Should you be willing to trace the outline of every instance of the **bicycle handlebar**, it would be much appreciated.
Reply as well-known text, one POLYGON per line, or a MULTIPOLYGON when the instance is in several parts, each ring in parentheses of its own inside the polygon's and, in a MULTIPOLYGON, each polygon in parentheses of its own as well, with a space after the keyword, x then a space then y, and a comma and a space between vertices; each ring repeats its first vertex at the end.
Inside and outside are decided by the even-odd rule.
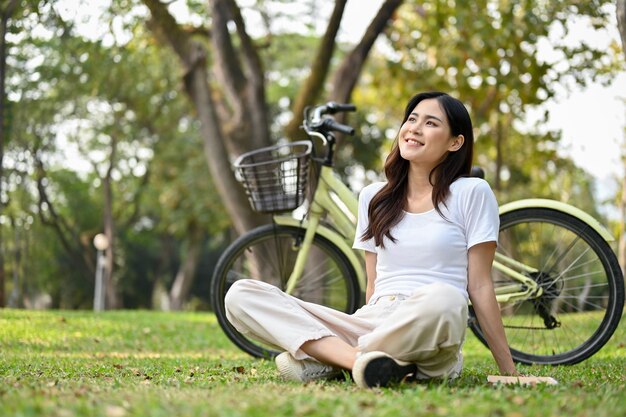
POLYGON ((308 131, 336 131, 344 134, 353 135, 355 131, 351 126, 346 125, 336 122, 333 118, 327 117, 322 117, 325 115, 333 115, 341 112, 356 111, 356 106, 352 104, 344 104, 333 102, 329 102, 325 104, 311 108, 305 109, 304 122, 304 128, 308 131), (308 116, 312 113, 311 117, 308 116))
POLYGON ((330 102, 326 104, 326 106, 328 110, 328 114, 334 114, 338 112, 356 111, 356 106, 353 104, 342 104, 334 102, 330 102))
POLYGON ((325 118, 322 123, 323 127, 333 131, 338 131, 338 132, 350 135, 354 135, 355 131, 353 127, 339 123, 334 120, 330 118, 325 118))

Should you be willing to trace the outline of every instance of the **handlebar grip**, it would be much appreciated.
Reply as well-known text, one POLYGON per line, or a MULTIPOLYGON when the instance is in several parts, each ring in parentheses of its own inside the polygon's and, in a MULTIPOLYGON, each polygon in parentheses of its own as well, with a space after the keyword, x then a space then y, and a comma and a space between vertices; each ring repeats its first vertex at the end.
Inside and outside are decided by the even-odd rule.
POLYGON ((327 129, 349 135, 354 135, 355 131, 356 130, 352 127, 347 125, 341 124, 330 118, 328 118, 324 120, 323 124, 327 129))
POLYGON ((333 114, 339 112, 356 111, 356 106, 353 104, 348 103, 346 104, 342 104, 334 102, 330 102, 326 104, 327 112, 329 114, 333 114))

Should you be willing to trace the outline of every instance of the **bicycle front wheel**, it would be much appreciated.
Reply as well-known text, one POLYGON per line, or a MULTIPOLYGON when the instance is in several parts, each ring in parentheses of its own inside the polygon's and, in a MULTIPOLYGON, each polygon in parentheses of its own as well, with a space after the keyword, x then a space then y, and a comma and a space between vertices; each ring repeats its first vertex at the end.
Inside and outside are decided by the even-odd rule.
MULTIPOLYGON (((257 228, 241 236, 229 246, 219 259, 212 279, 211 290, 212 305, 219 324, 231 341, 244 351, 256 357, 271 358, 279 353, 276 347, 263 344, 240 333, 230 324, 225 315, 224 297, 231 285, 236 281, 242 279, 254 279, 264 281, 284 290, 294 266, 306 229, 288 226, 269 224, 257 228)), ((320 235, 316 234, 302 275, 291 295, 306 301, 324 305, 348 313, 354 312, 360 306, 361 294, 360 286, 354 268, 340 249, 320 235)))
MULTIPOLYGON (((610 339, 620 320, 624 303, 624 285, 623 276, 615 255, 608 243, 589 225, 577 218, 566 213, 544 208, 525 208, 502 214, 497 252, 531 268, 524 273, 542 288, 541 294, 526 300, 500 304, 504 327, 514 361, 528 364, 574 364, 586 359, 595 353, 610 339)), ((512 278, 494 268, 492 275, 495 288, 520 284, 512 278)), ((484 336, 476 320, 470 320, 471 328, 481 341, 486 344, 484 336)))

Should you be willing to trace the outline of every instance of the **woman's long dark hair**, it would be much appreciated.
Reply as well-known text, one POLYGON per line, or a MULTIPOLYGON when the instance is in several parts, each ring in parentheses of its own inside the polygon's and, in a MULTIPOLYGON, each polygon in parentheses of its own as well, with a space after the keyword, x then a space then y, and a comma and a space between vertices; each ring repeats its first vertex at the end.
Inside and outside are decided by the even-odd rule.
MULTIPOLYGON (((471 119, 465 106, 458 100, 444 93, 438 92, 427 92, 418 94, 411 98, 406 107, 403 121, 401 125, 405 123, 416 106, 422 101, 428 99, 436 99, 446 115, 449 123, 452 136, 464 135, 464 142, 459 150, 448 153, 445 159, 430 171, 429 180, 433 186, 432 201, 438 213, 443 216, 440 205, 445 205, 445 201, 449 194, 449 186, 460 177, 469 175, 472 163, 474 138, 471 119)), ((395 243, 395 238, 391 235, 390 231, 402 218, 407 201, 409 162, 400 155, 398 144, 398 137, 385 163, 384 169, 387 182, 371 201, 368 210, 369 224, 361 239, 366 240, 374 238, 376 246, 384 247, 383 240, 385 236, 395 243)))

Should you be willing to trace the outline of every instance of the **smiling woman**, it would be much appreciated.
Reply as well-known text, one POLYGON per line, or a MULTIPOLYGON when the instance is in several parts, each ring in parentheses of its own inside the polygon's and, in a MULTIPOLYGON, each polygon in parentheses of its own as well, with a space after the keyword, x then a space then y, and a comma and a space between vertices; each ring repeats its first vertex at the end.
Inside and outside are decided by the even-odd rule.
POLYGON ((226 292, 224 302, 227 319, 237 331, 260 342, 284 350, 276 358, 276 366, 285 379, 304 382, 337 377, 345 370, 351 371, 356 385, 366 388, 390 385, 409 377, 423 379, 459 377, 463 364, 461 351, 468 317, 468 297, 482 327, 501 373, 515 375, 516 371, 508 347, 490 275, 498 235, 499 213, 494 194, 485 180, 469 177, 473 152, 473 129, 468 111, 460 101, 444 93, 429 92, 415 95, 408 102, 397 138, 385 164, 386 183, 374 183, 361 190, 358 205, 358 218, 353 248, 365 251, 366 277, 366 305, 351 314, 299 299, 276 285, 246 277, 235 281, 226 292))

